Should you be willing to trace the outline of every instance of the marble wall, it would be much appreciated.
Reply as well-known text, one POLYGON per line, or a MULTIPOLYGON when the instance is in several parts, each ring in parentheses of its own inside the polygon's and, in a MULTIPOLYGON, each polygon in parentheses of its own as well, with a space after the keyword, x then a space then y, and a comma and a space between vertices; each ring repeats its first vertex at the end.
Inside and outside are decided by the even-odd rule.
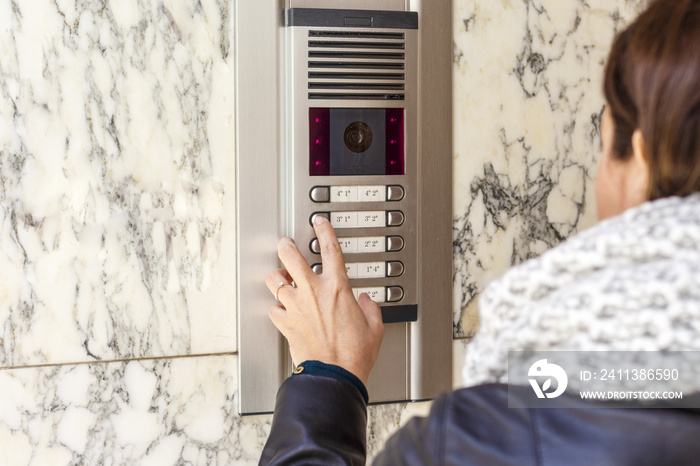
MULTIPOLYGON (((255 464, 269 429, 270 416, 238 417, 235 294, 235 220, 233 0, 0 0, 0 383, 0 464, 27 465, 110 464, 255 464)), ((601 68, 613 34, 637 13, 642 0, 454 0, 455 153, 454 210, 455 369, 457 381, 467 341, 478 325, 477 298, 486 283, 513 264, 538 254, 594 221, 592 185, 599 142, 598 127, 603 103, 600 91, 601 68)), ((425 412, 428 404, 371 406, 368 439, 372 456, 386 437, 413 414, 425 412)))
POLYGON ((0 281, 5 285, 0 303, 0 367, 229 351, 236 350, 235 299, 228 284, 235 280, 234 218, 233 61, 231 50, 231 1, 225 0, 196 2, 136 0, 92 1, 4 0, 0 2, 0 181, 3 185, 0 216, 0 281))
POLYGON ((603 66, 615 33, 639 12, 646 0, 509 0, 489 1, 455 0, 454 7, 454 206, 454 338, 471 337, 478 328, 478 296, 487 284, 513 265, 534 257, 595 222, 594 180, 600 143, 599 129, 604 103, 602 92, 603 66))

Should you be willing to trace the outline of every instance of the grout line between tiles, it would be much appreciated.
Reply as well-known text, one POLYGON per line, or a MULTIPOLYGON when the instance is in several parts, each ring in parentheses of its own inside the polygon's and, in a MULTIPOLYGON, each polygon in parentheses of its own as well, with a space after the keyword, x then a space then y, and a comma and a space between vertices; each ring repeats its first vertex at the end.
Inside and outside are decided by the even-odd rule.
MULTIPOLYGON (((135 361, 171 359, 196 358, 212 357, 227 356, 234 356, 238 355, 238 351, 231 352, 209 353, 186 355, 147 357, 122 358, 114 359, 73 362, 49 363, 12 366, 0 366, 0 371, 11 370, 65 366, 72 366, 90 364, 104 364, 124 362, 135 361)), ((453 337, 453 341, 466 340, 470 340, 474 337, 461 336, 463 337, 453 337)))
POLYGON ((0 371, 40 368, 52 367, 84 365, 93 364, 106 364, 123 362, 152 360, 173 359, 198 358, 228 356, 233 356, 238 355, 238 351, 233 351, 231 352, 209 353, 185 355, 146 357, 121 358, 117 359, 99 360, 75 362, 48 363, 16 366, 0 366, 0 371))

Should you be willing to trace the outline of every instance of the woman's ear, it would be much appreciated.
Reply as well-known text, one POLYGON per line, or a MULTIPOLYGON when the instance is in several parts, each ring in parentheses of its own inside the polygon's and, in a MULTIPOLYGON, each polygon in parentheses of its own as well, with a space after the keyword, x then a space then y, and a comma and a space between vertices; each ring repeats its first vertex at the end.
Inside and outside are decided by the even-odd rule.
POLYGON ((648 200, 649 179, 650 177, 649 168, 644 137, 640 129, 636 129, 632 136, 632 146, 633 154, 631 168, 629 188, 633 191, 629 194, 634 197, 638 204, 640 204, 648 200))

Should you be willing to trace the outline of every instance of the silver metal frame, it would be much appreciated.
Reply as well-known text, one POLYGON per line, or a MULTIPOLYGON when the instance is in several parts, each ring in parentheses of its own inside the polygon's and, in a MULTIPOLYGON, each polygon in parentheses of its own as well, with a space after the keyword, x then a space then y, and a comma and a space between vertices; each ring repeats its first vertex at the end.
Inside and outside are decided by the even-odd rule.
POLYGON ((284 168, 280 163, 281 133, 279 118, 274 118, 270 123, 270 115, 281 115, 279 50, 281 11, 276 0, 235 1, 236 122, 237 227, 238 274, 237 295, 239 366, 239 409, 241 413, 251 414, 272 411, 277 390, 282 381, 286 360, 284 339, 268 318, 268 311, 274 302, 265 284, 267 274, 279 267, 275 246, 283 231, 281 194, 284 189, 282 172, 284 168))
MULTIPOLYGON (((294 141, 282 126, 282 116, 303 107, 292 117, 309 129, 305 105, 294 106, 294 99, 306 99, 307 96, 281 90, 285 68, 291 64, 284 62, 295 54, 293 47, 302 47, 304 40, 284 40, 284 34, 304 34, 308 28, 285 32, 280 0, 259 0, 255 2, 236 2, 239 412, 246 414, 273 411, 276 391, 291 370, 285 342, 268 319, 268 310, 275 300, 264 286, 266 274, 279 267, 275 245, 279 237, 293 230, 300 245, 310 239, 308 224, 298 225, 284 214, 294 211, 294 196, 284 196, 289 187, 303 194, 296 195, 310 209, 317 207, 308 199, 308 187, 292 176, 306 170, 306 161, 292 163, 284 159, 285 146, 303 152, 306 140, 294 141)), ((419 32, 412 37, 407 33, 407 48, 418 49, 417 72, 406 91, 418 96, 408 111, 407 102, 393 104, 386 101, 343 103, 342 107, 407 107, 407 112, 415 112, 416 118, 405 134, 414 138, 410 149, 418 152, 399 183, 410 189, 412 202, 402 205, 408 217, 419 220, 401 231, 419 245, 402 282, 408 295, 406 299, 419 304, 417 323, 389 324, 378 362, 367 386, 373 401, 429 400, 452 386, 452 79, 451 1, 435 0, 419 3, 419 32)), ((349 179, 334 177, 332 182, 312 180, 314 185, 356 184, 349 179)), ((313 101, 312 106, 339 107, 339 101, 313 101)), ((384 184, 384 177, 365 177, 363 184, 384 184)), ((298 67, 294 80, 305 79, 306 67, 298 67)), ((378 205, 376 210, 384 210, 390 203, 378 205)), ((351 203, 344 210, 354 210, 351 203)))

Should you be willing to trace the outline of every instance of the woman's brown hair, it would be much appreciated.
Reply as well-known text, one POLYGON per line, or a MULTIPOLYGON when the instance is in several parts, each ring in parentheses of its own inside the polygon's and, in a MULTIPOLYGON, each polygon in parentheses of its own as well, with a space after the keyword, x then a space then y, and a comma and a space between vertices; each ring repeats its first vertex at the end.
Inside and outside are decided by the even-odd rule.
POLYGON ((650 172, 648 198, 652 200, 669 196, 686 196, 700 190, 700 0, 657 0, 633 23, 615 39, 605 71, 604 91, 615 126, 613 153, 619 159, 628 159, 632 153, 632 135, 636 129, 641 130, 645 143, 645 151, 650 172))

